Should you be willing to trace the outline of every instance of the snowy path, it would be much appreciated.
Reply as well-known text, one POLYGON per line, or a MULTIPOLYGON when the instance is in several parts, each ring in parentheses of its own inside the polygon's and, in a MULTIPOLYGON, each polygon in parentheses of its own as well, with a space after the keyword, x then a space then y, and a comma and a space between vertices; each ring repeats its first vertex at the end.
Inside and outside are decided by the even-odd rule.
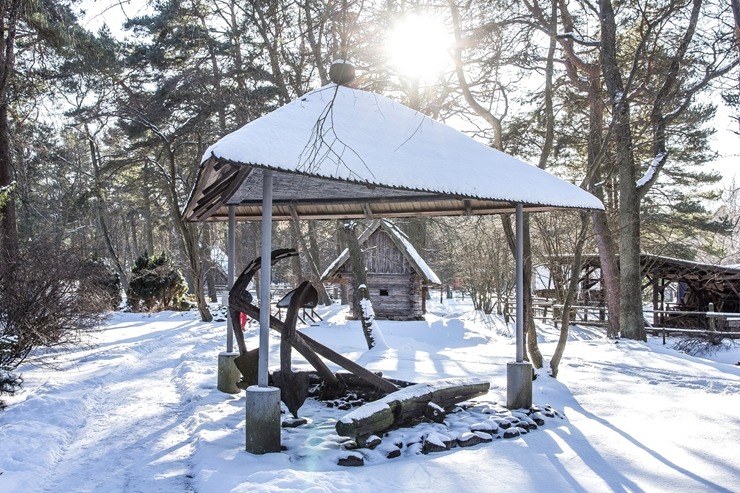
POLYGON ((76 364, 68 366, 66 372, 48 372, 42 390, 27 400, 26 407, 36 401, 49 410, 39 410, 49 418, 47 423, 37 423, 37 427, 48 432, 50 427, 59 427, 53 435, 55 439, 45 444, 49 449, 34 451, 49 462, 38 461, 39 472, 30 491, 53 492, 184 492, 193 491, 190 482, 192 475, 190 460, 193 450, 190 413, 193 407, 188 405, 196 394, 197 387, 190 380, 194 362, 203 357, 192 350, 208 338, 207 327, 196 323, 184 324, 180 316, 170 322, 159 323, 155 331, 145 324, 115 323, 99 336, 97 348, 64 356, 71 361, 78 357, 76 364))
MULTIPOLYGON (((62 372, 26 367, 26 389, 0 417, 0 493, 96 492, 113 493, 193 492, 200 493, 265 493, 288 492, 335 493, 408 493, 430 491, 455 493, 544 491, 563 492, 738 492, 740 427, 740 365, 740 348, 721 361, 685 356, 651 340, 648 344, 632 341, 610 342, 591 329, 573 330, 557 381, 541 370, 533 386, 535 404, 553 406, 566 416, 522 437, 427 455, 407 453, 397 459, 370 458, 363 468, 338 467, 335 457, 343 451, 333 438, 333 424, 344 412, 310 400, 299 412, 310 420, 309 425, 283 431, 284 453, 255 456, 244 451, 244 394, 228 395, 216 390, 216 361, 224 342, 224 323, 199 323, 196 313, 164 313, 151 316, 118 313, 96 338, 97 346, 58 357, 62 372)), ((348 323, 341 312, 330 312, 320 326, 300 329, 354 360, 394 378, 417 381, 454 377, 480 377, 492 382, 492 391, 478 400, 480 405, 505 400, 506 365, 514 355, 513 340, 480 318, 454 313, 420 322, 382 324, 389 349, 367 352, 358 322, 348 323)), ((545 356, 552 354, 558 331, 542 327, 540 348, 545 356)), ((277 365, 279 346, 271 335, 271 365, 277 365)), ((251 327, 246 334, 248 347, 256 346, 257 330, 251 327)), ((294 364, 304 364, 294 351, 294 364)))

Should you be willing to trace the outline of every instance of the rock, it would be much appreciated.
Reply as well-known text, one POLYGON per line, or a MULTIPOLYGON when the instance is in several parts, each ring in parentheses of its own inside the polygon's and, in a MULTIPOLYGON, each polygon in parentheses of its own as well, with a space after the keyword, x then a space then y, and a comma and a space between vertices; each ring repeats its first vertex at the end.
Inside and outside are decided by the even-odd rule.
POLYGON ((295 428, 303 425, 308 423, 308 420, 305 418, 288 418, 283 420, 281 424, 282 428, 295 428))
POLYGON ((353 450, 358 448, 359 447, 357 442, 353 440, 349 440, 342 443, 342 447, 347 450, 353 450))
POLYGON ((453 447, 453 443, 457 441, 445 435, 433 432, 427 434, 423 441, 422 449, 422 453, 427 454, 432 452, 436 452, 448 450, 453 447))
POLYGON ((363 447, 370 448, 368 449, 373 449, 380 445, 382 441, 380 437, 376 435, 371 435, 363 439, 358 439, 358 444, 363 447))
POLYGON ((401 455, 401 450, 397 448, 391 450, 386 454, 386 458, 390 459, 400 457, 401 455))
POLYGON ((472 425, 470 427, 471 432, 479 431, 488 433, 492 434, 498 432, 499 426, 495 420, 490 419, 490 420, 483 421, 472 425))
POLYGON ((535 412, 530 415, 530 419, 531 419, 539 426, 543 426, 545 425, 545 421, 543 415, 539 412, 535 412))
POLYGON ((480 437, 476 434, 471 432, 464 432, 457 440, 457 444, 461 447, 468 447, 480 444, 482 441, 480 437))
POLYGON ((506 429, 504 432, 503 437, 506 438, 513 438, 518 437, 522 434, 521 433, 520 429, 516 427, 511 427, 513 428, 506 429))
POLYGON ((426 408, 424 412, 424 417, 429 420, 436 423, 443 423, 446 417, 446 413, 442 407, 432 402, 428 402, 426 408))
POLYGON ((477 431, 479 432, 474 432, 481 440, 482 443, 488 443, 493 441, 493 436, 486 432, 477 431))
POLYGON ((344 457, 340 457, 337 462, 338 465, 351 467, 362 466, 364 465, 364 458, 359 454, 351 454, 344 457))

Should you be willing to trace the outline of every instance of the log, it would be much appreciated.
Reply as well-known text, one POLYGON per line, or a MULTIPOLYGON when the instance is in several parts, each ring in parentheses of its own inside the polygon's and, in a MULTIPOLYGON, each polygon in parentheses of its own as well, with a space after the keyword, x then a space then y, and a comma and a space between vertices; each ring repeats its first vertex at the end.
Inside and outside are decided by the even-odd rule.
POLYGON ((484 380, 476 379, 445 379, 438 381, 413 385, 387 395, 379 400, 368 403, 350 412, 339 420, 335 427, 338 434, 355 439, 373 434, 378 434, 392 427, 404 425, 424 417, 430 403, 436 404, 446 411, 450 410, 455 404, 487 393, 490 387, 490 383, 484 380))

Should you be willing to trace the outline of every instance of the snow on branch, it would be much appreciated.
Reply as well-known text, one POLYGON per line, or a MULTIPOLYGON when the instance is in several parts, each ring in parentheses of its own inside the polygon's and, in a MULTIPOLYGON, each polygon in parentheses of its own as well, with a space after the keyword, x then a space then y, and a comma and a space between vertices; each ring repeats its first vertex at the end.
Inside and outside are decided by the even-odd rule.
POLYGON ((638 189, 644 186, 654 180, 655 176, 662 166, 667 156, 667 152, 662 151, 655 156, 642 177, 638 181, 637 179, 636 185, 638 189))
POLYGON ((555 36, 559 39, 569 39, 580 45, 595 47, 599 46, 599 41, 593 40, 587 40, 583 38, 579 35, 572 32, 566 33, 560 33, 555 36))

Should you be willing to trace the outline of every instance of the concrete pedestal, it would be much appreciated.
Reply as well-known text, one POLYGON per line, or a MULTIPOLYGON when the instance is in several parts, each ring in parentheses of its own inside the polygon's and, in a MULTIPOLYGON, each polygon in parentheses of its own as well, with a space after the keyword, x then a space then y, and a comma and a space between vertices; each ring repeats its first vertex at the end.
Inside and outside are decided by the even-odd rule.
POLYGON ((517 409, 522 408, 529 409, 532 405, 532 365, 528 362, 511 362, 507 364, 507 408, 512 409, 517 409))
POLYGON ((251 386, 246 389, 246 451, 255 454, 261 454, 281 451, 280 395, 280 389, 275 387, 267 387, 251 386))
POLYGON ((217 389, 223 392, 233 394, 239 393, 242 390, 237 386, 237 382, 241 379, 241 374, 234 363, 234 359, 239 356, 239 352, 220 352, 218 358, 218 366, 217 389))

